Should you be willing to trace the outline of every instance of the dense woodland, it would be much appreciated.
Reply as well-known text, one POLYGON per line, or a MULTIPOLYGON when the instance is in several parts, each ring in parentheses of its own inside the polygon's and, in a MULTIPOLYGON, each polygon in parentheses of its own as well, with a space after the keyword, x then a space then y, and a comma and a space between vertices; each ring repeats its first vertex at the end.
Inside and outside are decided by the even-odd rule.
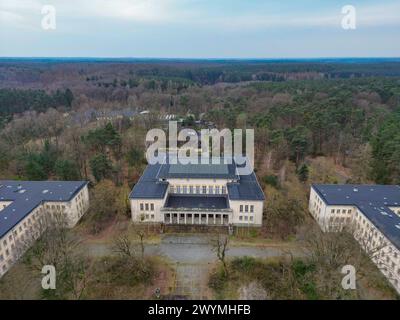
POLYGON ((0 179, 61 180, 90 180, 91 206, 78 227, 71 232, 63 229, 48 230, 28 253, 19 268, 27 272, 16 272, 2 279, 0 294, 8 298, 32 296, 27 288, 32 282, 32 270, 37 273, 36 263, 49 260, 61 271, 54 296, 38 289, 37 297, 49 299, 115 298, 152 297, 147 289, 160 271, 167 274, 166 278, 174 279, 165 262, 144 257, 144 240, 150 233, 129 224, 128 194, 145 168, 145 135, 150 128, 167 128, 166 114, 182 120, 182 127, 203 128, 255 128, 256 157, 255 170, 266 196, 263 228, 236 228, 233 238, 246 241, 294 241, 308 244, 309 256, 302 260, 261 261, 245 257, 226 262, 211 275, 208 284, 219 298, 237 298, 240 291, 259 293, 256 299, 342 299, 396 297, 375 267, 371 265, 348 234, 323 234, 317 231, 307 212, 310 183, 367 183, 400 184, 400 61, 393 60, 259 61, 204 61, 46 60, 1 59, 0 64, 0 179), (82 255, 74 249, 83 238, 102 237, 110 241, 110 229, 120 236, 113 240, 113 250, 118 254, 95 260, 82 255), (361 288, 349 295, 340 288, 337 267, 350 262, 368 276, 361 283, 361 288), (134 252, 132 242, 140 239, 141 250, 134 252), (134 112, 127 116, 126 109, 134 112))
POLYGON ((337 183, 342 182, 400 184, 400 62, 394 60, 261 62, 257 61, 54 61, 41 60, 29 61, 3 60, 0 64, 0 111, 1 121, 0 144, 0 162, 1 178, 38 180, 53 179, 73 180, 88 179, 95 185, 103 180, 109 180, 128 191, 138 179, 145 165, 144 154, 146 130, 156 127, 165 127, 166 123, 160 120, 160 115, 173 114, 188 120, 186 124, 200 130, 201 123, 213 123, 218 128, 254 128, 256 132, 256 172, 269 198, 266 215, 272 217, 292 212, 293 224, 281 223, 279 219, 268 218, 269 229, 285 229, 278 232, 281 236, 290 235, 304 217, 308 189, 311 182, 337 183), (95 119, 94 111, 119 111, 127 108, 137 112, 149 110, 147 115, 137 114, 133 119, 123 116, 110 119, 95 119))

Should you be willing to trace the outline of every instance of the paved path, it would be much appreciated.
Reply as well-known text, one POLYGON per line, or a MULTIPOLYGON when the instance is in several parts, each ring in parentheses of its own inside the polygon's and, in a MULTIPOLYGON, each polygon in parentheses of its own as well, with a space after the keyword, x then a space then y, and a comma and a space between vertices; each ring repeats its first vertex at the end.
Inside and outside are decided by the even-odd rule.
MULTIPOLYGON (((211 243, 212 236, 208 234, 190 235, 176 235, 168 234, 163 236, 160 244, 146 245, 145 254, 161 256, 167 258, 175 267, 176 274, 174 295, 186 298, 195 299, 204 299, 211 298, 212 294, 207 284, 210 269, 215 263, 217 259, 211 243)), ((237 246, 230 246, 226 253, 227 257, 232 257, 249 256, 258 258, 279 257, 290 253, 296 256, 301 256, 299 249, 275 246, 269 247, 265 245, 261 247, 255 246, 235 245, 237 246)), ((96 243, 88 243, 87 248, 90 254, 96 256, 102 256, 110 254, 112 252, 109 245, 96 243)))

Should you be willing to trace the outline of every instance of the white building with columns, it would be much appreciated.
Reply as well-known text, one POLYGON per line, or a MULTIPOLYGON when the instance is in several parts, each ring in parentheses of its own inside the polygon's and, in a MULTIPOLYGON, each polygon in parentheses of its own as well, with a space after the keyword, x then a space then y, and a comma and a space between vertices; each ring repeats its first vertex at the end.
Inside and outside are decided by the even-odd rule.
POLYGON ((89 208, 89 193, 86 181, 0 181, 0 277, 3 276, 43 232, 48 224, 48 218, 57 217, 62 217, 62 222, 68 227, 72 229, 89 208))
POLYGON ((400 294, 400 186, 396 185, 328 185, 314 184, 311 188, 309 204, 309 210, 324 232, 337 231, 346 228, 352 232, 355 238, 395 289, 400 294))
POLYGON ((265 197, 254 173, 243 175, 239 174, 237 166, 233 160, 231 164, 225 164, 222 159, 219 164, 208 163, 203 165, 200 160, 198 164, 171 164, 166 161, 160 164, 148 164, 142 176, 131 192, 130 197, 132 220, 136 222, 153 223, 222 226, 261 226, 262 222, 265 197))

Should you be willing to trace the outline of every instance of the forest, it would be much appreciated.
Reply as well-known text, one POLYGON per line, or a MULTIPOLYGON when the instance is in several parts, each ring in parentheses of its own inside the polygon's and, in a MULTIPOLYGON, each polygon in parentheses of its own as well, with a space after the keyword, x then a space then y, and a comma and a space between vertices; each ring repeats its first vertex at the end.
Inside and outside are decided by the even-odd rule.
POLYGON ((282 206, 293 213, 293 226, 299 225, 305 214, 309 184, 314 182, 337 183, 367 183, 400 184, 400 62, 395 60, 317 61, 157 61, 100 61, 4 60, 0 61, 0 113, 1 119, 0 144, 0 166, 1 178, 38 180, 55 179, 69 180, 86 179, 94 186, 104 180, 110 180, 126 193, 134 186, 144 168, 145 133, 152 128, 166 126, 165 115, 172 114, 183 120, 184 125, 200 129, 207 123, 219 128, 255 128, 256 161, 255 170, 270 201, 265 214, 279 217, 268 219, 269 223, 289 230, 277 234, 293 234, 294 228, 281 225, 279 218, 282 206), (121 113, 127 109, 132 110, 133 117, 121 113), (98 116, 112 112, 112 116, 98 116))
POLYGON ((245 291, 267 293, 255 298, 268 299, 321 299, 398 298, 348 233, 321 233, 308 213, 309 190, 312 183, 365 183, 400 184, 400 62, 395 59, 350 59, 286 61, 173 60, 75 59, 0 59, 0 179, 31 180, 88 180, 90 192, 90 208, 74 230, 57 229, 46 232, 15 269, 0 281, 0 296, 32 298, 29 286, 36 288, 35 296, 46 299, 123 298, 154 298, 152 288, 162 275, 164 295, 173 289, 174 268, 161 258, 145 254, 145 248, 159 239, 159 226, 140 226, 131 222, 128 195, 145 168, 146 133, 153 128, 167 128, 169 119, 177 120, 180 128, 255 129, 255 172, 266 197, 261 228, 238 227, 226 242, 254 245, 283 245, 286 249, 305 244, 309 251, 304 259, 261 260, 244 256, 223 262, 224 269, 216 265, 205 278, 217 298, 238 298, 244 282, 257 287, 245 291), (42 291, 32 274, 38 270, 37 264, 44 257, 55 261, 61 276, 57 280, 58 291, 42 291), (361 288, 353 292, 344 292, 339 285, 342 275, 336 270, 349 262, 358 266, 361 288), (108 246, 111 251, 99 259, 74 249, 78 246, 108 246))

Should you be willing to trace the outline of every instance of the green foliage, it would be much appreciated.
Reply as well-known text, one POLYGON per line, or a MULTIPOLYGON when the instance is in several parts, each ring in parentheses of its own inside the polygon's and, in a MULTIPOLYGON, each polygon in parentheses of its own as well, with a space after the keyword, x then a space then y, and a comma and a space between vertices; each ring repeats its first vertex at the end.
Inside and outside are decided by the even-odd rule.
POLYGON ((106 155, 102 154, 97 154, 91 158, 90 161, 90 166, 92 173, 96 180, 98 182, 105 178, 109 177, 112 171, 112 164, 110 160, 108 159, 106 155))
POLYGON ((76 165, 73 161, 64 159, 60 159, 56 161, 55 166, 55 171, 59 179, 69 181, 79 180, 80 178, 80 174, 78 169, 76 165))
POLYGON ((231 263, 231 267, 236 271, 241 273, 245 273, 252 272, 254 269, 257 263, 257 262, 254 258, 245 256, 243 257, 233 259, 231 263))
POLYGON ((54 146, 50 142, 46 140, 42 151, 38 153, 32 152, 27 155, 25 161, 25 174, 29 180, 44 180, 48 179, 50 175, 54 172, 54 168, 57 157, 57 152, 54 146))
POLYGON ((43 112, 50 108, 64 107, 69 108, 71 107, 74 97, 72 92, 69 88, 64 91, 57 90, 56 92, 49 94, 42 90, 6 89, 0 89, 0 116, 8 116, 10 115, 24 112, 28 110, 43 112))
POLYGON ((400 183, 400 110, 387 117, 385 122, 379 127, 379 131, 374 137, 371 142, 373 159, 372 164, 372 174, 374 179, 377 183, 388 184, 392 183, 396 184, 400 183))
POLYGON ((128 152, 126 157, 127 157, 128 164, 131 166, 135 166, 139 164, 143 161, 143 152, 139 151, 138 149, 133 147, 128 152))
POLYGON ((107 123, 104 127, 95 129, 90 131, 89 132, 86 137, 83 138, 90 148, 96 151, 101 152, 105 152, 106 147, 111 147, 113 151, 117 153, 120 151, 121 143, 121 138, 119 134, 115 129, 111 123, 107 123))
POLYGON ((226 274, 222 268, 221 269, 217 269, 217 271, 211 274, 208 283, 209 287, 213 289, 218 292, 219 291, 223 290, 227 284, 227 281, 229 278, 226 274))
POLYGON ((309 170, 308 166, 304 163, 297 169, 297 173, 298 177, 301 182, 306 182, 308 179, 309 174, 309 170))
POLYGON ((275 188, 278 188, 279 184, 279 181, 277 176, 275 175, 267 175, 263 177, 262 180, 265 184, 269 185, 275 188))

